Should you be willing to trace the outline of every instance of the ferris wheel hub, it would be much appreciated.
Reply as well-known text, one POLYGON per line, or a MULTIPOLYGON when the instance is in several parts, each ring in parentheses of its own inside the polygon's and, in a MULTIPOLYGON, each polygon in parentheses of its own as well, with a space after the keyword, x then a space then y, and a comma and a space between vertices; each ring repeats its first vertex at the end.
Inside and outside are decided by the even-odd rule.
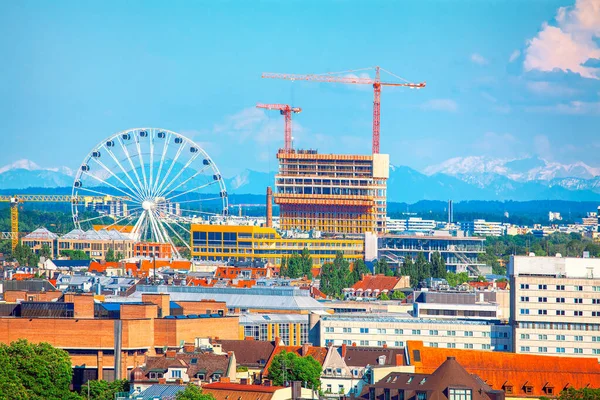
POLYGON ((150 200, 144 200, 142 203, 142 208, 145 210, 151 210, 155 208, 156 207, 156 203, 154 201, 150 200))

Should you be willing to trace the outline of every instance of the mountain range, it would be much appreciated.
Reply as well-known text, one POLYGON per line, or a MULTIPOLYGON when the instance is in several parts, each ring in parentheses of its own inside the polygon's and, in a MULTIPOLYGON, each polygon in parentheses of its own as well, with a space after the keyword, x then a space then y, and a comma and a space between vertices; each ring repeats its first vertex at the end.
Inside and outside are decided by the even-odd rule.
MULTIPOLYGON (((600 168, 590 166, 582 162, 570 164, 562 164, 537 158, 507 159, 498 159, 483 157, 461 157, 450 159, 436 165, 429 166, 421 172, 406 166, 391 166, 388 184, 388 200, 394 202, 403 202, 412 203, 422 200, 514 200, 518 201, 541 200, 600 201, 600 168)), ((0 190, 23 189, 30 187, 47 188, 72 186, 74 171, 66 167, 54 168, 43 168, 30 160, 20 160, 12 164, 0 168, 0 190)), ((266 186, 273 186, 275 172, 260 172, 247 169, 225 180, 228 192, 232 194, 264 194, 266 186)))

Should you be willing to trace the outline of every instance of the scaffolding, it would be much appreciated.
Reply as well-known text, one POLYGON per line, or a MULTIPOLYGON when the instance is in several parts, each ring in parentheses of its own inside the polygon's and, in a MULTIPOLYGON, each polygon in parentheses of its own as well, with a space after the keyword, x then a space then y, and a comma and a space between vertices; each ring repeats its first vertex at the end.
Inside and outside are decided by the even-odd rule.
POLYGON ((362 155, 318 154, 317 150, 296 150, 286 151, 280 150, 277 155, 279 162, 279 169, 276 179, 275 203, 280 206, 280 228, 284 230, 298 229, 304 231, 315 230, 332 234, 361 234, 367 232, 384 233, 386 221, 386 200, 387 180, 389 173, 389 156, 384 154, 362 155))

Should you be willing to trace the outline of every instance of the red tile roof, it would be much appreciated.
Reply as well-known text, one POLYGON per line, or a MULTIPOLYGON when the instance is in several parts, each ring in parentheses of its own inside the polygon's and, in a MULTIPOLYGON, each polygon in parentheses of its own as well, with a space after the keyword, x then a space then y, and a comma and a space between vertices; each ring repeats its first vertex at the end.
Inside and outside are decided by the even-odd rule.
POLYGON ((361 290, 366 291, 370 289, 372 291, 378 290, 382 292, 386 290, 391 292, 398 283, 400 279, 399 277, 390 277, 378 274, 379 275, 364 275, 361 280, 355 283, 352 287, 355 291, 361 290))
POLYGON ((596 358, 585 358, 546 356, 477 350, 465 350, 424 347, 423 342, 419 341, 408 341, 406 346, 410 359, 410 364, 415 366, 415 373, 433 373, 449 356, 453 356, 469 373, 478 375, 486 384, 497 390, 503 390, 507 383, 513 384, 513 393, 507 396, 524 397, 537 397, 549 395, 544 392, 544 387, 553 387, 555 395, 567 387, 583 388, 582 387, 600 388, 600 365, 596 358), (532 393, 528 395, 523 391, 526 383, 532 386, 532 393), (420 351, 420 361, 414 361, 414 350, 420 351))
POLYGON ((232 391, 239 392, 237 391, 256 392, 269 393, 273 393, 280 389, 282 389, 285 387, 275 386, 253 385, 246 385, 231 383, 226 383, 216 382, 203 385, 202 388, 205 389, 223 390, 232 391))
POLYGON ((268 374, 268 369, 272 362, 275 356, 283 351, 295 353, 297 355, 302 357, 311 356, 320 364, 323 365, 327 354, 328 349, 324 347, 307 346, 307 351, 304 355, 303 346, 277 346, 273 352, 265 367, 263 372, 265 376, 268 374))

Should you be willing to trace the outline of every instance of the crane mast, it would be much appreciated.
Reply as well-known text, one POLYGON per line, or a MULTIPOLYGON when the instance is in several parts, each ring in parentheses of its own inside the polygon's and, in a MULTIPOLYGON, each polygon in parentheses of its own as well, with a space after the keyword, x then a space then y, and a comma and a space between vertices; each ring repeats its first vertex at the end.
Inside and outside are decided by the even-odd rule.
POLYGON ((267 104, 259 103, 255 106, 258 108, 272 110, 279 110, 280 114, 284 116, 284 150, 287 152, 291 151, 292 147, 292 113, 299 113, 303 110, 298 107, 292 107, 286 104, 267 104))

